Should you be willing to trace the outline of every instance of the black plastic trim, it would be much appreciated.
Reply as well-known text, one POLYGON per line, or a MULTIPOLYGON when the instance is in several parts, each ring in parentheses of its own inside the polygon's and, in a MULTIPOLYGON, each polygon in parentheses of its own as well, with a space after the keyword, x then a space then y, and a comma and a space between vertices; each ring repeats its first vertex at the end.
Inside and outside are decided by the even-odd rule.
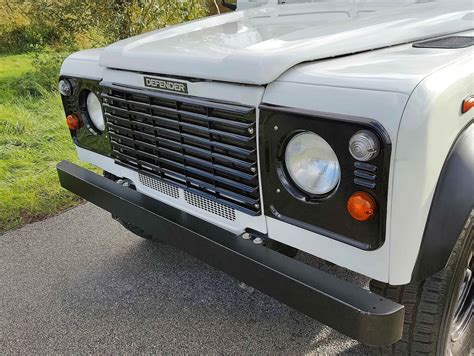
POLYGON ((130 222, 163 241, 172 245, 244 282, 345 334, 366 344, 378 346, 390 345, 401 339, 404 317, 404 307, 369 291, 284 255, 227 231, 170 206, 114 182, 69 162, 63 160, 57 167, 60 181, 62 186, 110 212, 121 220, 130 222))
POLYGON ((97 94, 100 101, 101 100, 100 93, 99 80, 92 79, 63 76, 59 80, 66 79, 72 83, 74 88, 72 96, 61 96, 65 113, 66 115, 74 114, 78 115, 84 125, 79 130, 70 130, 71 137, 76 145, 80 147, 103 155, 110 156, 112 149, 109 136, 107 129, 103 132, 95 129, 88 115, 85 102, 86 100, 86 94, 91 91, 97 94))
POLYGON ((126 165, 136 171, 149 174, 160 180, 165 180, 169 183, 194 192, 219 203, 254 216, 261 213, 258 173, 256 127, 256 109, 253 107, 199 98, 191 96, 101 82, 102 96, 107 128, 112 144, 112 156, 117 164, 126 165))
POLYGON ((263 103, 260 107, 259 135, 261 173, 264 209, 266 215, 364 250, 377 250, 385 241, 388 187, 391 151, 391 142, 388 133, 380 123, 372 119, 338 114, 318 112, 272 105, 263 103), (341 169, 341 178, 337 187, 326 195, 312 196, 298 188, 288 176, 284 162, 284 150, 289 139, 297 132, 310 131, 319 135, 329 143, 337 155, 341 169), (366 163, 356 161, 349 151, 349 142, 351 137, 361 129, 369 130, 377 136, 381 144, 379 155, 366 163), (377 203, 378 211, 373 219, 362 222, 354 220, 347 211, 347 202, 350 196, 357 191, 363 191, 373 196, 377 203), (354 168, 362 170, 373 179, 370 180, 354 177, 354 168))
POLYGON ((423 280, 442 270, 446 265, 450 255, 474 207, 474 121, 471 121, 460 134, 456 140, 446 160, 441 172, 432 202, 417 261, 412 276, 412 280, 423 280))

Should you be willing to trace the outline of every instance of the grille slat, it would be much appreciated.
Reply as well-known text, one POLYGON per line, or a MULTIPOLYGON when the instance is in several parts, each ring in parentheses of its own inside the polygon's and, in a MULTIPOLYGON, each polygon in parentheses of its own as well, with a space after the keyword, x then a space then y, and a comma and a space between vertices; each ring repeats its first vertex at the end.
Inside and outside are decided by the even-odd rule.
POLYGON ((159 92, 119 86, 107 83, 102 86, 102 97, 107 127, 112 146, 112 156, 118 163, 184 189, 230 207, 255 215, 260 212, 259 186, 256 157, 255 114, 254 108, 159 92))
MULTIPOLYGON (((201 120, 220 123, 221 124, 233 128, 243 130, 251 128, 255 124, 229 120, 212 116, 208 116, 201 114, 188 112, 181 110, 175 110, 170 108, 154 106, 139 102, 133 102, 134 105, 138 105, 144 108, 150 107, 156 109, 162 110, 168 113, 177 114, 183 115, 183 116, 201 120)), ((112 106, 108 104, 103 104, 104 107, 128 114, 131 113, 138 116, 146 117, 148 118, 152 116, 138 111, 131 111, 116 106, 112 106)), ((118 100, 117 98, 114 98, 108 95, 102 95, 102 97, 111 100, 118 100)), ((157 120, 158 119, 166 120, 166 118, 161 118, 158 116, 154 116, 157 120)), ((120 102, 125 103, 128 101, 121 99, 119 99, 120 102)))
MULTIPOLYGON (((187 134, 179 134, 179 132, 159 127, 155 127, 154 129, 160 140, 164 137, 169 138, 171 136, 176 139, 183 137, 192 144, 205 145, 218 148, 238 155, 245 158, 255 154, 255 149, 247 149, 220 142, 211 141, 207 139, 187 134)), ((121 131, 131 135, 134 133, 132 129, 118 125, 117 121, 114 123, 109 120, 114 117, 105 115, 108 120, 108 125, 109 131, 113 134, 120 134, 121 131)), ((158 138, 153 135, 142 132, 139 135, 147 136, 149 140, 158 141, 158 138)), ((180 140, 175 142, 182 144, 180 140)), ((125 122, 121 117, 120 121, 125 122)), ((251 164, 255 165, 254 160, 251 164)), ((210 149, 209 152, 213 153, 210 149)), ((230 159, 232 159, 231 155, 230 159)))
MULTIPOLYGON (((141 142, 141 145, 151 149, 155 152, 158 152, 167 154, 185 162, 190 162, 221 172, 235 175, 248 181, 256 180, 257 176, 255 174, 251 175, 235 169, 213 163, 209 161, 192 156, 188 155, 165 148, 159 147, 154 147, 150 144, 141 142)), ((114 145, 124 150, 129 150, 130 147, 117 142, 113 140, 114 145)), ((146 157, 154 159, 155 155, 145 152, 140 153, 146 157)), ((129 140, 132 142, 129 144, 133 144, 133 140, 129 140)))
POLYGON ((255 112, 255 108, 251 107, 243 106, 232 103, 232 104, 215 101, 206 100, 190 97, 182 97, 184 96, 170 93, 160 92, 156 92, 142 89, 116 85, 107 83, 105 83, 101 86, 110 90, 115 90, 115 94, 107 91, 102 93, 102 97, 108 97, 112 99, 117 98, 126 100, 127 103, 135 101, 124 96, 128 94, 135 94, 139 97, 141 97, 143 101, 134 100, 143 103, 148 103, 147 99, 151 97, 178 104, 185 101, 188 105, 194 105, 201 106, 217 110, 222 110, 222 111, 240 116, 254 116, 255 112), (122 91, 123 96, 119 93, 119 91, 122 91))
MULTIPOLYGON (((195 147, 171 140, 160 138, 160 142, 169 146, 179 149, 183 149, 191 152, 201 157, 204 157, 209 159, 212 157, 216 159, 216 161, 234 165, 239 167, 247 171, 251 171, 252 167, 254 166, 254 162, 248 162, 220 154, 211 152, 207 150, 195 147)), ((110 137, 116 142, 120 144, 120 140, 124 140, 129 142, 129 144, 133 144, 133 139, 113 132, 109 132, 110 137)), ((157 149, 157 145, 141 142, 142 145, 151 149, 157 149)))
MULTIPOLYGON (((157 125, 170 125, 169 126, 178 128, 180 126, 188 129, 194 131, 207 134, 210 133, 213 135, 229 137, 231 139, 246 143, 255 140, 255 136, 248 137, 238 134, 228 132, 221 130, 213 129, 209 129, 206 127, 193 124, 186 122, 181 122, 170 119, 157 116, 134 112, 135 111, 129 110, 129 111, 122 109, 113 108, 112 110, 119 111, 137 117, 145 118, 151 120, 157 125)), ((130 124, 145 128, 152 129, 157 126, 155 126, 152 124, 139 121, 134 121, 130 124)), ((113 121, 116 120, 123 122, 123 118, 111 114, 106 112, 105 116, 113 121)), ((109 104, 107 108, 111 108, 109 104)))

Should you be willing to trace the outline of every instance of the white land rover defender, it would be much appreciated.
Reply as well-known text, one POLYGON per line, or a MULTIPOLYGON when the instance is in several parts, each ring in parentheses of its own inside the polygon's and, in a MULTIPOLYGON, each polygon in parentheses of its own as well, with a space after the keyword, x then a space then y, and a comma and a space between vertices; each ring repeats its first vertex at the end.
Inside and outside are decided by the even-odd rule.
POLYGON ((139 235, 173 245, 302 312, 363 343, 411 354, 468 354, 473 348, 473 294, 474 110, 474 13, 472 0, 373 0, 284 0, 238 0, 235 11, 129 38, 104 48, 73 53, 62 66, 59 86, 68 124, 79 158, 104 170, 103 177, 65 161, 57 165, 62 186, 112 213, 123 225, 139 235), (298 250, 371 278, 370 291, 294 259, 298 250))

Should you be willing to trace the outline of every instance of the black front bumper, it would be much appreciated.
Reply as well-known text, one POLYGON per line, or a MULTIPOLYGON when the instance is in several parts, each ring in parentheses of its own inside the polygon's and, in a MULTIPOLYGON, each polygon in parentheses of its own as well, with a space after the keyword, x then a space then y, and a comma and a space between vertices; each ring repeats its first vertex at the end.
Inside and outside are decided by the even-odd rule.
POLYGON ((160 240, 170 244, 246 283, 323 323, 365 344, 377 346, 383 346, 392 344, 401 339, 404 319, 404 307, 378 295, 267 248, 244 239, 205 221, 132 190, 64 160, 56 166, 62 186, 122 219, 133 223, 148 233, 158 236, 160 240))

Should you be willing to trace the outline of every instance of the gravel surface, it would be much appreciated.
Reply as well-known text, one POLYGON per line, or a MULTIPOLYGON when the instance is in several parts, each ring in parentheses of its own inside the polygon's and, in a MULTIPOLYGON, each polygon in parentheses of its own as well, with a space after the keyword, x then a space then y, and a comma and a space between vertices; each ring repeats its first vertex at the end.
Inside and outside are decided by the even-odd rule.
MULTIPOLYGON (((363 354, 374 353, 373 349, 367 348, 298 312, 259 292, 239 288, 237 281, 172 247, 143 240, 126 231, 105 212, 90 204, 86 204, 58 216, 0 236, 0 354, 91 353, 175 353, 207 354, 226 353, 249 354, 363 354)), ((339 270, 342 278, 356 279, 362 284, 368 281, 339 270)), ((337 267, 325 266, 331 270, 337 267)))

